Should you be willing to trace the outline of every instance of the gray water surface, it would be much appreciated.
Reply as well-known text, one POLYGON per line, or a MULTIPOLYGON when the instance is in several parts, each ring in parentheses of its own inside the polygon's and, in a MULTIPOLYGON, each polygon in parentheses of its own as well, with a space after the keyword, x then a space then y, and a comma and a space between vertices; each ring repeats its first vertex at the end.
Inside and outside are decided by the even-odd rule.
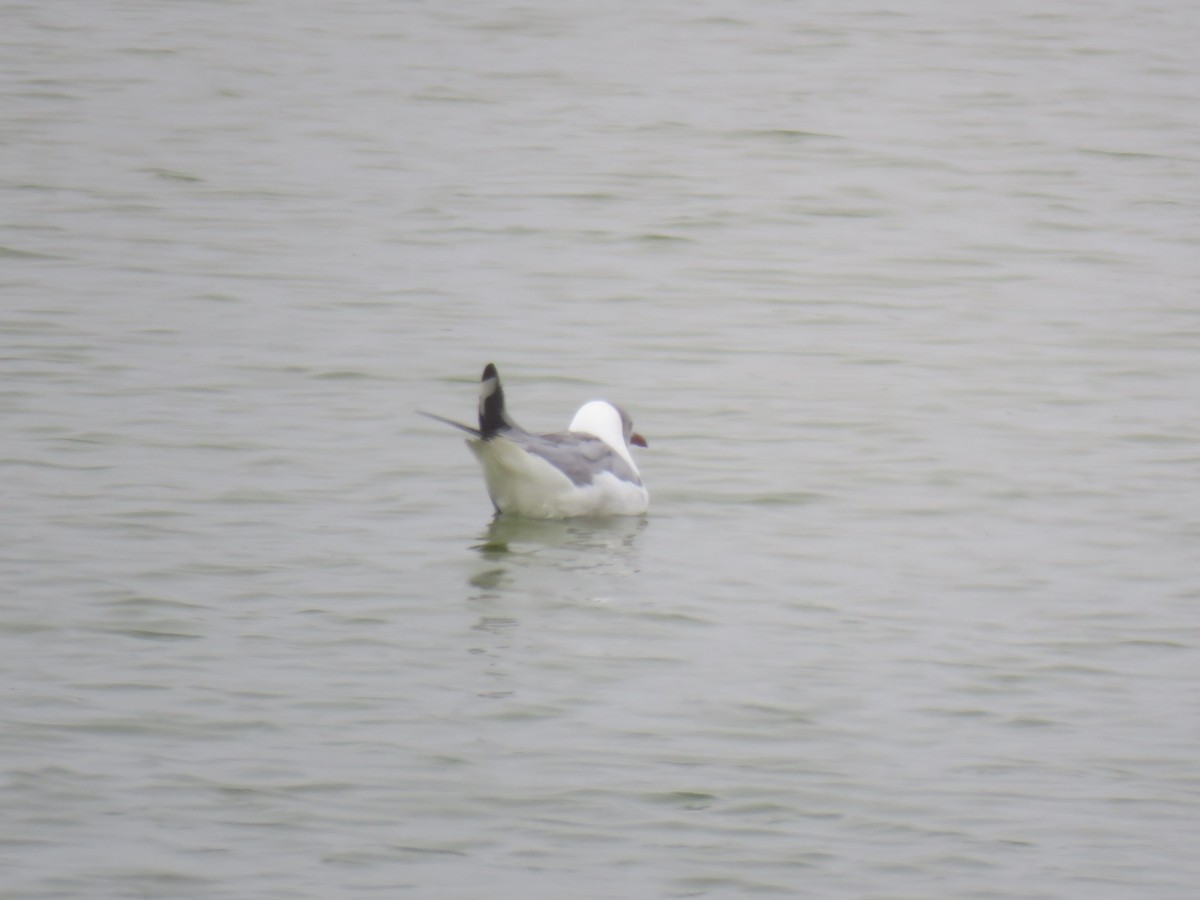
POLYGON ((1200 16, 1194 3, 826 4, 341 3, 63 2, 0 9, 0 485, 0 897, 561 898, 725 897, 1190 898, 1200 880, 1200 295, 1200 16), (457 433, 414 415, 417 407, 469 420, 485 362, 501 366, 513 414, 529 429, 562 429, 580 403, 601 395, 627 406, 651 446, 638 457, 653 503, 644 520, 492 523, 481 477, 457 433))

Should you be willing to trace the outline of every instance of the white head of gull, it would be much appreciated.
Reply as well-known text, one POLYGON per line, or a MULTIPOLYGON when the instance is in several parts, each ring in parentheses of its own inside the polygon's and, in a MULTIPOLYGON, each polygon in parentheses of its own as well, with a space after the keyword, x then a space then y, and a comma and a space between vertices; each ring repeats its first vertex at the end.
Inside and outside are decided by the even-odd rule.
POLYGON ((428 413, 423 414, 471 433, 467 446, 480 462, 489 494, 498 513, 545 519, 585 516, 640 515, 647 511, 649 498, 629 448, 647 445, 644 439, 633 431, 630 417, 621 408, 603 400, 592 400, 579 409, 565 432, 538 435, 525 431, 508 416, 499 375, 494 365, 488 363, 481 378, 478 429, 428 413))
POLYGON ((646 442, 641 436, 633 432, 631 419, 623 409, 603 400, 593 400, 583 405, 576 413, 568 427, 568 432, 592 435, 601 440, 624 459, 635 474, 640 474, 629 448, 631 444, 636 446, 647 447, 646 442))

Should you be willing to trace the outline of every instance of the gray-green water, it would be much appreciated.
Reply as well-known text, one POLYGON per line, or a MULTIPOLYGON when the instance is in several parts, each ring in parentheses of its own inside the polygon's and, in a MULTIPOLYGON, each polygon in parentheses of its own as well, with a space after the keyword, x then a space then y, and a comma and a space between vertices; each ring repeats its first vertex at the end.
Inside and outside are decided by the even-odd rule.
POLYGON ((1194 846, 1200 814, 1200 117, 1200 15, 1193 4, 786 4, 190 3, 10 4, 1 11, 0 116, 0 579, 0 897, 573 898, 738 897, 1193 898, 1200 873, 1194 846), (476 466, 456 436, 413 414, 417 407, 469 419, 480 367, 500 365, 514 415, 529 428, 561 429, 580 402, 600 394, 627 405, 652 447, 638 457, 653 498, 647 520, 494 525, 476 466))

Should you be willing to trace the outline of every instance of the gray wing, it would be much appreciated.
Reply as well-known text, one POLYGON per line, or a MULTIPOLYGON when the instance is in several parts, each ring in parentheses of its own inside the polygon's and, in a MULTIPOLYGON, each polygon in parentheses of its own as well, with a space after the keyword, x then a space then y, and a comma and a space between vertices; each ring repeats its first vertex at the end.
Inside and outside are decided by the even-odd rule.
POLYGON ((528 452, 546 460, 565 474, 577 486, 592 484, 595 476, 603 472, 608 472, 620 479, 641 486, 641 480, 625 460, 600 439, 586 434, 568 433, 536 435, 514 429, 503 434, 528 452))

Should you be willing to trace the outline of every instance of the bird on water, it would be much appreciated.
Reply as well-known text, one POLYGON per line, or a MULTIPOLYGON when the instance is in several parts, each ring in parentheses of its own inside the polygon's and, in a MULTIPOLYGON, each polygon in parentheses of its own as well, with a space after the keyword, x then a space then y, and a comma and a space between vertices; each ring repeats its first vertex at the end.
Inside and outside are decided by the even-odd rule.
POLYGON ((496 366, 490 363, 482 370, 477 428, 422 411, 425 416, 470 433, 467 445, 481 465, 489 496, 498 514, 548 519, 588 516, 639 515, 648 511, 649 496, 629 447, 647 447, 645 439, 633 431, 631 419, 623 409, 604 400, 593 400, 581 406, 564 432, 534 435, 517 425, 507 412, 504 392, 496 366))

